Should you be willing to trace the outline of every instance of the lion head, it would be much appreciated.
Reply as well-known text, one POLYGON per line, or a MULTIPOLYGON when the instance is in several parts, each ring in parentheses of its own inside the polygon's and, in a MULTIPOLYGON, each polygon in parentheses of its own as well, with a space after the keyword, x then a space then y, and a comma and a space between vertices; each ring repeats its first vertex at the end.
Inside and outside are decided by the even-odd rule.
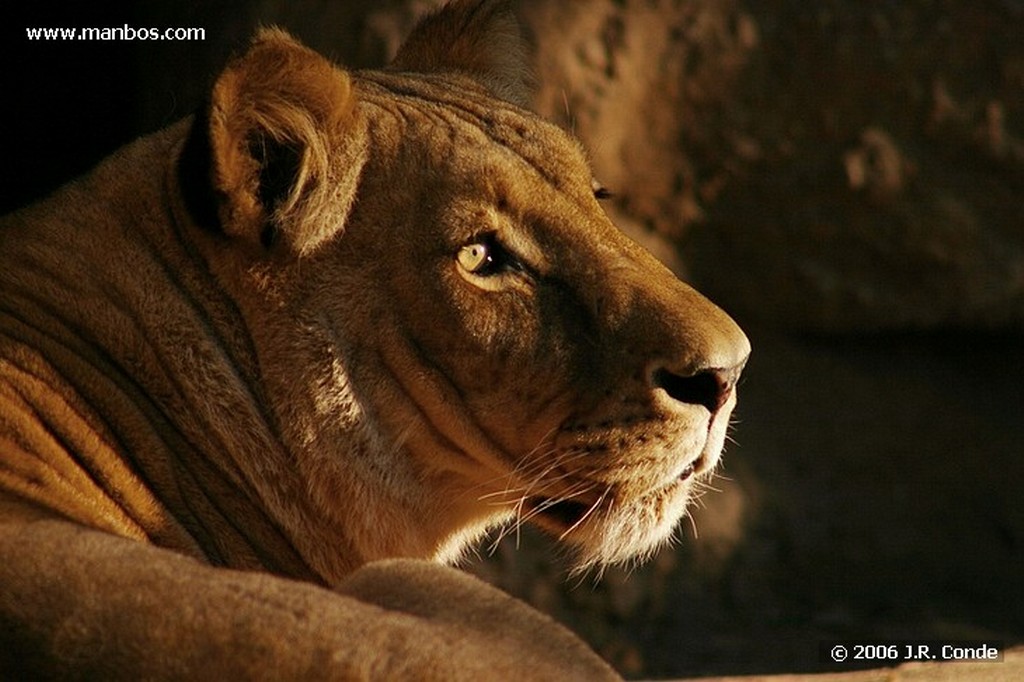
POLYGON ((507 522, 534 522, 574 549, 580 566, 622 561, 648 552, 669 537, 696 487, 718 464, 749 343, 735 322, 620 232, 607 217, 585 153, 571 135, 527 110, 523 55, 503 3, 469 0, 455 2, 419 26, 389 68, 373 71, 343 71, 278 30, 265 30, 217 79, 207 111, 196 119, 181 154, 180 175, 189 232, 216 278, 235 300, 252 341, 272 421, 289 460, 272 466, 260 452, 244 465, 308 560, 328 579, 360 562, 384 556, 419 556, 450 560, 488 528, 507 522), (275 497, 279 479, 291 477, 309 492, 309 504, 275 497))

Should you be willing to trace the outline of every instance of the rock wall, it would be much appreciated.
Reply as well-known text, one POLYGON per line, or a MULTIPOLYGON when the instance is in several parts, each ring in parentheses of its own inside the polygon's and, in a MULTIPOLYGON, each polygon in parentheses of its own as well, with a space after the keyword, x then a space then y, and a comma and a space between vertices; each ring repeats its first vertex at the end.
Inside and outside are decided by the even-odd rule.
POLYGON ((526 1, 524 11, 538 46, 539 109, 574 129, 588 144, 601 177, 620 196, 620 206, 631 222, 679 245, 690 276, 742 315, 796 330, 861 331, 934 328, 1022 328, 1024 314, 1024 8, 1017 2, 924 2, 881 3, 717 0, 553 3, 526 1))

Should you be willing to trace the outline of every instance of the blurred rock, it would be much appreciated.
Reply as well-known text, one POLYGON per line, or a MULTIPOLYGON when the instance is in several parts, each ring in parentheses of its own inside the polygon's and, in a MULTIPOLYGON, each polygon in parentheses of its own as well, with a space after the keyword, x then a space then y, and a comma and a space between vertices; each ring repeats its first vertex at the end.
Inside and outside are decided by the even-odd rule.
POLYGON ((866 5, 835 0, 808 5, 795 0, 749 3, 721 0, 556 3, 526 0, 523 11, 535 39, 541 87, 537 108, 576 131, 589 146, 599 177, 613 189, 633 224, 668 237, 681 246, 685 268, 697 282, 741 317, 795 330, 840 331, 946 328, 1023 328, 1024 319, 1024 142, 1024 11, 1015 3, 917 2, 866 5))

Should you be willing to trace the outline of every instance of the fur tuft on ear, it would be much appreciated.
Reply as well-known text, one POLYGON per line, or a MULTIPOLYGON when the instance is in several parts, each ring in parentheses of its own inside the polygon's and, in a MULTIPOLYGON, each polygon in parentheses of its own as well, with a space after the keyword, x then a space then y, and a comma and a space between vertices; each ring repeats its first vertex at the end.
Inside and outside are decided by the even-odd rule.
POLYGON ((365 125, 359 117, 350 76, 279 29, 261 29, 246 53, 232 61, 218 78, 212 92, 208 121, 214 187, 220 197, 219 218, 225 233, 269 246, 282 238, 300 256, 309 253, 341 229, 351 208, 366 155, 365 125))
POLYGON ((531 77, 526 48, 519 23, 512 10, 510 0, 454 0, 420 22, 402 46, 389 68, 395 70, 429 73, 449 71, 460 72, 476 80, 496 96, 523 107, 528 107, 532 98, 531 77))

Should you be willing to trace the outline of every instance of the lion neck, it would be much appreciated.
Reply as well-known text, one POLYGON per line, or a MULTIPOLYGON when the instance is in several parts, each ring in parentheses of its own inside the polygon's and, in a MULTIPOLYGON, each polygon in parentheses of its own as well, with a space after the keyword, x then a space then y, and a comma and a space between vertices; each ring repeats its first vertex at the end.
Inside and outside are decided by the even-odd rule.
MULTIPOLYGON (((0 380, 25 397, 22 407, 12 406, 13 439, 31 440, 34 421, 65 426, 73 415, 75 433, 52 446, 24 447, 24 481, 0 481, 0 487, 39 505, 58 510, 84 524, 183 551, 220 565, 264 570, 327 583, 337 571, 360 563, 354 554, 333 566, 317 566, 295 537, 288 515, 313 516, 284 502, 305 498, 300 485, 286 470, 290 457, 277 437, 261 391, 256 360, 234 306, 217 287, 206 267, 170 223, 164 175, 153 170, 164 168, 186 130, 183 123, 127 147, 84 178, 60 190, 50 201, 24 210, 7 221, 4 247, 0 252, 4 304, 0 308, 0 380), (77 504, 75 500, 102 499, 103 504, 77 504), (61 219, 52 219, 53 206, 58 206, 61 219)), ((338 555, 347 555, 343 536, 331 538, 338 555)))
POLYGON ((87 525, 181 551, 218 565, 262 570, 332 584, 368 560, 401 556, 451 561, 487 525, 436 493, 449 483, 392 465, 412 460, 401 443, 381 437, 371 417, 362 412, 343 368, 347 359, 328 336, 306 333, 270 339, 276 328, 260 306, 226 287, 217 270, 217 236, 191 220, 179 193, 173 165, 189 130, 187 121, 131 145, 53 197, 6 220, 0 254, 0 381, 29 396, 25 407, 3 405, 4 413, 22 410, 25 426, 0 435, 28 440, 35 422, 58 423, 75 414, 76 435, 57 446, 23 453, 29 474, 19 483, 0 480, 0 495, 5 489, 87 525), (34 475, 46 483, 36 499, 27 493, 34 475), (403 475, 409 478, 398 494, 384 480, 403 475), (21 357, 19 371, 7 371, 4 360, 21 357), (313 376, 296 376, 292 367, 312 367, 313 376), (308 390, 325 382, 331 390, 308 390))
MULTIPOLYGON (((274 464, 284 463, 269 480, 295 479, 294 494, 267 499, 301 552, 330 582, 368 561, 397 557, 429 559, 447 563, 456 562, 465 546, 489 526, 493 519, 480 516, 475 483, 447 467, 423 466, 423 459, 411 450, 421 443, 403 418, 385 419, 373 407, 389 401, 379 395, 367 396, 386 384, 389 371, 379 354, 381 330, 357 335, 365 344, 356 351, 347 337, 338 333, 346 324, 332 314, 294 302, 292 294, 254 293, 253 281, 280 275, 234 266, 231 260, 207 255, 216 276, 232 293, 241 328, 247 330, 259 371, 257 380, 266 398, 268 420, 282 449, 274 464), (360 376, 350 374, 351 367, 359 367, 360 376)), ((340 301, 355 301, 359 296, 333 284, 332 295, 340 301)), ((297 269, 304 280, 324 264, 306 264, 297 269)), ((341 303, 343 317, 348 304, 341 303)), ((257 472, 253 478, 267 480, 257 472)))
MULTIPOLYGON (((402 437, 383 425, 364 407, 347 369, 359 361, 336 332, 342 326, 317 307, 305 308, 286 293, 279 299, 264 287, 293 267, 303 282, 323 264, 277 262, 251 250, 202 221, 210 215, 193 210, 204 202, 189 201, 186 172, 195 139, 195 127, 181 148, 177 171, 168 175, 168 191, 182 243, 192 248, 191 259, 210 280, 201 290, 220 292, 226 300, 211 305, 210 324, 221 322, 217 332, 236 353, 231 363, 238 376, 213 378, 208 385, 237 386, 223 417, 233 436, 259 434, 247 444, 248 451, 231 459, 231 466, 241 472, 265 509, 306 562, 327 582, 334 582, 366 562, 382 558, 409 557, 451 562, 458 558, 468 539, 479 534, 488 524, 437 491, 449 490, 458 498, 463 482, 444 473, 418 471, 402 437)), ((209 402, 210 386, 197 390, 197 400, 209 402)), ((336 291, 336 298, 357 300, 356 292, 336 291)), ((215 452, 225 452, 231 444, 216 444, 215 452)))

